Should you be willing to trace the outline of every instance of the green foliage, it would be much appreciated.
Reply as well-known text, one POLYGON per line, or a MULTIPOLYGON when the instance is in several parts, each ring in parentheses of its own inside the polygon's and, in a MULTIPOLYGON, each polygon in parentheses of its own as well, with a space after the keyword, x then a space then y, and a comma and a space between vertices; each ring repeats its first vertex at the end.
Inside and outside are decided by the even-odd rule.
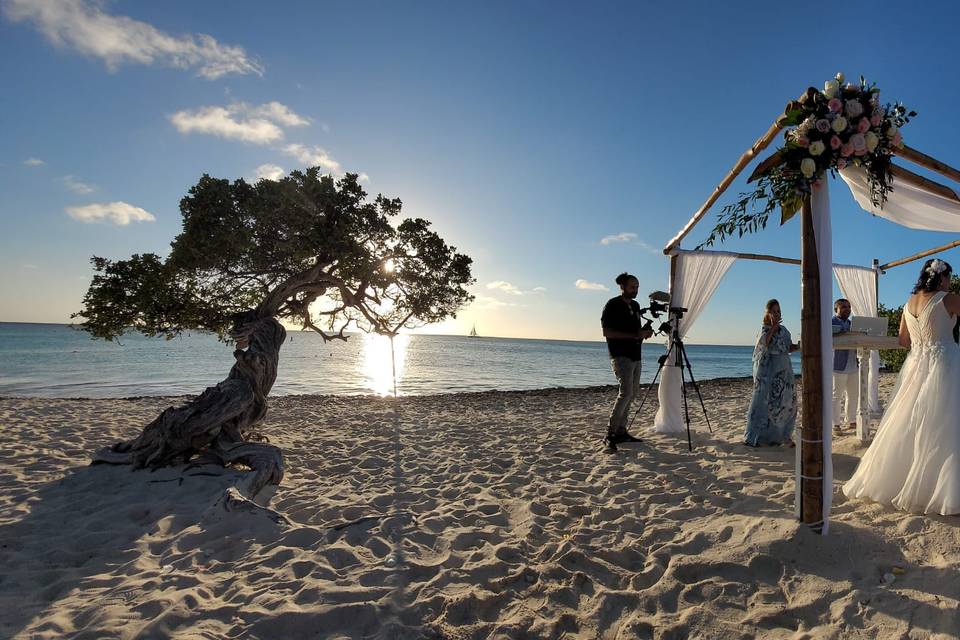
POLYGON ((224 336, 243 313, 253 309, 260 316, 271 316, 297 323, 320 332, 326 338, 343 338, 347 327, 387 333, 449 317, 473 298, 464 288, 473 282, 470 258, 449 247, 422 219, 407 219, 394 226, 390 221, 401 213, 402 201, 378 196, 370 202, 353 173, 338 180, 313 168, 277 180, 229 181, 204 175, 181 201, 182 229, 165 260, 153 254, 135 255, 126 260, 91 259, 96 273, 83 301, 81 327, 96 337, 112 340, 131 328, 146 334, 173 337, 185 330, 210 330, 224 336))
MULTIPOLYGON (((896 308, 890 308, 881 303, 878 306, 878 313, 880 317, 887 317, 888 321, 888 335, 893 336, 898 336, 901 319, 904 308, 903 304, 896 308)), ((886 369, 890 371, 897 372, 900 370, 909 352, 901 349, 899 350, 883 350, 879 351, 880 360, 886 369)))

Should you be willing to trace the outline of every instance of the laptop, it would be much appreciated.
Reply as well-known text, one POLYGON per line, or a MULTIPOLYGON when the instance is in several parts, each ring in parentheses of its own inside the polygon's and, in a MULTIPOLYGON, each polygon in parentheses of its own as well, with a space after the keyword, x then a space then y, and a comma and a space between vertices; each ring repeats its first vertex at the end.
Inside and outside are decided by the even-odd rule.
POLYGON ((855 316, 851 320, 851 332, 860 333, 873 337, 883 337, 887 335, 888 325, 888 318, 884 317, 875 318, 871 317, 855 316))

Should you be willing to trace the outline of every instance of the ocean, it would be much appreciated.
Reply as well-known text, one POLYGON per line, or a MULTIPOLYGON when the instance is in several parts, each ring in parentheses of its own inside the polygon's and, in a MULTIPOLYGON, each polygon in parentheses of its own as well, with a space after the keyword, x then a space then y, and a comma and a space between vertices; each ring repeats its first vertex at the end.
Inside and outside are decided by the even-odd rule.
MULTIPOLYGON (((170 341, 131 334, 121 339, 120 344, 90 339, 89 335, 62 324, 0 323, 0 396, 97 398, 195 394, 223 379, 233 363, 232 350, 210 334, 192 333, 170 341)), ((597 342, 428 335, 400 335, 394 340, 398 395, 413 395, 607 385, 615 384, 604 342, 597 342)), ((281 349, 279 375, 271 394, 388 395, 393 393, 390 340, 379 336, 355 335, 348 340, 325 343, 317 333, 291 331, 281 349)), ((751 375, 752 346, 687 345, 687 351, 697 380, 751 375)), ((664 353, 664 346, 650 342, 644 346, 642 382, 650 381, 657 370, 657 358, 664 353)), ((794 356, 795 371, 799 372, 799 356, 794 356)))

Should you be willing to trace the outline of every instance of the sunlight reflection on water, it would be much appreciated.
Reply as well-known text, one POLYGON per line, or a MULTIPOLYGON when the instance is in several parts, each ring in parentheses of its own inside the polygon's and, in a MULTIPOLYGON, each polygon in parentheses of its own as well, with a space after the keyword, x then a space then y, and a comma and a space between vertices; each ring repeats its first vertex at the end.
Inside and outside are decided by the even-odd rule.
MULTIPOLYGON (((363 337, 362 354, 362 368, 366 386, 376 394, 382 396, 394 395, 393 365, 391 355, 391 341, 389 337, 377 334, 368 334, 363 337)), ((392 341, 394 351, 397 395, 403 395, 402 382, 405 371, 407 350, 410 340, 410 335, 398 335, 392 341)))

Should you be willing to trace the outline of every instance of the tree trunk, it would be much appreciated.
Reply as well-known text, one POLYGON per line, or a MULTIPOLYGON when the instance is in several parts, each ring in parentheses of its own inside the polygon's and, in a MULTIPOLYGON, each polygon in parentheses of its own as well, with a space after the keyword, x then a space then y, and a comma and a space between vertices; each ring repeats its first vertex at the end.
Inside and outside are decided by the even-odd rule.
POLYGON ((215 462, 225 466, 239 463, 251 468, 251 474, 240 489, 244 496, 251 499, 267 484, 279 484, 283 476, 283 458, 279 448, 262 442, 252 428, 265 417, 267 410, 267 397, 276 379, 280 348, 287 334, 281 324, 271 316, 259 318, 251 311, 236 324, 231 334, 240 346, 247 344, 246 349, 239 348, 234 351, 235 363, 226 379, 183 406, 167 408, 133 440, 114 444, 95 453, 91 463, 130 464, 135 469, 174 466, 194 461, 215 462))

